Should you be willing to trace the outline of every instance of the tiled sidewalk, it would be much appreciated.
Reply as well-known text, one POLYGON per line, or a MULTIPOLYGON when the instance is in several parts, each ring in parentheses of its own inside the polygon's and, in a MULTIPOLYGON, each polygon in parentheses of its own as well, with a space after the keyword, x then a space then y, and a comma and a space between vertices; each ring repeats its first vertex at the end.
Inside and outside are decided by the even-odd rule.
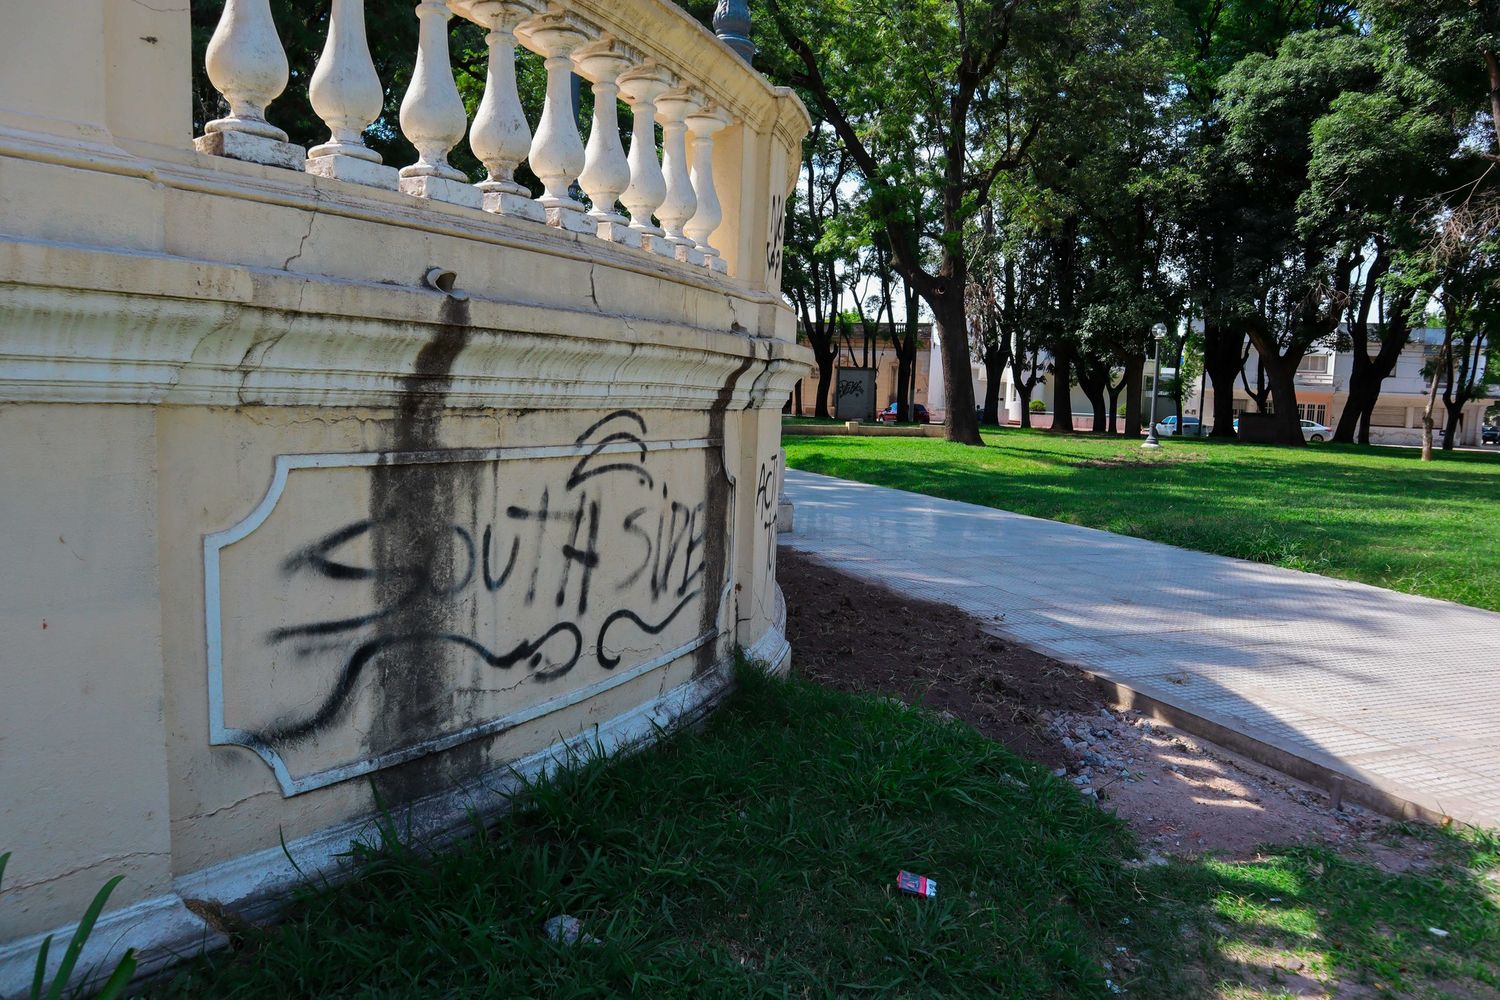
POLYGON ((1418 806, 1466 822, 1500 828, 1500 614, 1335 579, 1179 549, 1175 547, 1002 511, 790 470, 785 492, 795 506, 796 531, 780 541, 835 566, 918 596, 956 605, 1024 643, 1160 702, 1418 806))

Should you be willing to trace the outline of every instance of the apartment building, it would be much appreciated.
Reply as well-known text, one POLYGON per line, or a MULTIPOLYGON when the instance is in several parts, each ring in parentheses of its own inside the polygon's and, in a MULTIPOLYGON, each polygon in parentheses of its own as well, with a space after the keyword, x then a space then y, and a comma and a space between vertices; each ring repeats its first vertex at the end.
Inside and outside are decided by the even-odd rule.
MULTIPOLYGON (((1423 414, 1432 384, 1423 372, 1439 353, 1445 332, 1440 327, 1415 329, 1391 376, 1382 383, 1381 392, 1371 420, 1371 443, 1413 445, 1420 444, 1423 414)), ((1296 382, 1299 415, 1335 428, 1346 406, 1353 359, 1350 353, 1323 349, 1310 352, 1299 366, 1296 382)), ((1485 412, 1495 399, 1487 398, 1466 403, 1459 422, 1456 445, 1478 445, 1485 412)), ((1235 415, 1258 410, 1249 388, 1257 388, 1258 356, 1252 351, 1234 395, 1235 415)), ((1212 415, 1214 391, 1209 383, 1200 411, 1212 415)), ((1183 404, 1188 416, 1197 416, 1201 404, 1196 398, 1183 404)), ((1439 399, 1435 419, 1440 428, 1446 421, 1446 410, 1439 399)))

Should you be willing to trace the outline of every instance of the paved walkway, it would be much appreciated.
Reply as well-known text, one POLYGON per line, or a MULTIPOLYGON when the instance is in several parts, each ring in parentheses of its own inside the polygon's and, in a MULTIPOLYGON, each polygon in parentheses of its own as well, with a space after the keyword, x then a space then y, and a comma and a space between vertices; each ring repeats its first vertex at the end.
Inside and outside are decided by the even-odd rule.
POLYGON ((795 471, 787 472, 786 496, 795 504, 795 533, 780 536, 782 542, 836 567, 923 597, 955 605, 990 623, 993 630, 1211 724, 1228 728, 1264 746, 1260 758, 1274 764, 1279 751, 1349 778, 1395 798, 1467 822, 1500 828, 1500 614, 967 504, 795 471))

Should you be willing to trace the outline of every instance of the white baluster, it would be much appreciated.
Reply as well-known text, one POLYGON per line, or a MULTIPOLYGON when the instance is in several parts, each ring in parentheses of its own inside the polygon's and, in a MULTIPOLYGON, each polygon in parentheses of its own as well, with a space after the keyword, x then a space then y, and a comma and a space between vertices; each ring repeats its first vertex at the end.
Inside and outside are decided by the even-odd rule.
POLYGON ((467 127, 467 114, 455 84, 449 57, 447 23, 451 14, 441 0, 420 0, 416 8, 419 25, 419 46, 412 78, 401 105, 399 119, 402 132, 418 151, 419 161, 400 169, 400 190, 416 196, 451 202, 477 208, 482 207, 482 194, 466 182, 465 176, 447 162, 447 154, 463 137, 467 127))
POLYGON ((657 158, 655 133, 656 99, 670 88, 671 83, 666 73, 649 61, 622 74, 618 81, 633 110, 633 130, 629 155, 630 181, 620 199, 631 215, 630 229, 638 235, 643 249, 668 257, 674 256, 674 248, 664 238, 664 231, 652 222, 652 216, 666 197, 666 182, 657 158))
POLYGON ((544 57, 547 74, 547 87, 542 115, 529 152, 530 167, 544 185, 544 194, 538 199, 545 209, 548 224, 568 231, 593 234, 596 228, 594 221, 585 217, 582 204, 571 197, 569 189, 585 166, 585 152, 573 110, 570 53, 586 40, 584 34, 568 22, 566 16, 558 12, 549 12, 527 22, 518 29, 518 35, 527 46, 544 57))
POLYGON ((693 241, 684 234, 683 227, 696 212, 697 204, 688 168, 685 117, 699 109, 699 104, 685 88, 663 94, 656 102, 663 129, 663 156, 662 167, 667 187, 666 198, 656 212, 666 232, 666 239, 673 247, 677 259, 702 266, 704 257, 693 241))
POLYGON ((533 138, 518 95, 516 76, 516 26, 537 13, 535 4, 521 0, 450 0, 450 7, 471 20, 487 28, 488 65, 485 91, 469 132, 470 147, 488 170, 488 178, 476 185, 482 193, 485 211, 544 223, 546 211, 514 177, 514 171, 528 153, 533 138))
POLYGON ((716 190, 713 173, 713 136, 729 123, 728 117, 718 108, 707 108, 688 116, 685 122, 694 139, 691 179, 697 201, 697 210, 684 228, 685 234, 692 239, 705 258, 705 263, 716 272, 727 273, 727 263, 720 255, 720 251, 709 244, 709 239, 722 221, 722 209, 716 190))
POLYGON ((573 52, 573 60, 581 75, 591 83, 594 97, 594 111, 586 152, 584 169, 579 178, 580 185, 593 203, 589 215, 596 222, 599 238, 621 243, 639 244, 639 239, 631 232, 627 219, 616 210, 616 202, 631 180, 630 166, 620 140, 618 116, 619 75, 630 66, 628 58, 615 47, 613 37, 607 36, 573 52))
POLYGON ((289 76, 288 62, 270 11, 269 0, 227 0, 206 51, 205 66, 210 82, 229 104, 230 115, 206 123, 205 134, 194 141, 198 152, 302 170, 306 151, 287 142, 287 133, 267 122, 264 109, 285 90, 289 76))
POLYGON ((398 172, 393 168, 381 165, 381 156, 364 144, 361 132, 381 115, 385 95, 369 52, 365 27, 364 0, 333 0, 326 44, 311 79, 309 95, 311 105, 330 130, 330 140, 309 150, 306 171, 322 176, 393 189, 398 188, 398 172))

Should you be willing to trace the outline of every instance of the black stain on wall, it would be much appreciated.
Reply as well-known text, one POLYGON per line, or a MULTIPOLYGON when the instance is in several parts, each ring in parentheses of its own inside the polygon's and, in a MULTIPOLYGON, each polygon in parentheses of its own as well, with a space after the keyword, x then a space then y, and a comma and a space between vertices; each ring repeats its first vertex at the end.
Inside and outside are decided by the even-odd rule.
MULTIPOLYGON (((300 706, 254 736, 266 747, 306 744, 339 724, 359 726, 365 758, 381 757, 478 720, 463 717, 473 689, 455 688, 453 678, 479 664, 518 672, 516 683, 546 683, 567 674, 589 651, 606 671, 619 666, 630 639, 663 634, 699 601, 697 636, 718 632, 729 565, 732 485, 724 457, 725 419, 743 377, 758 362, 754 354, 740 359, 706 414, 709 446, 703 449, 703 500, 679 500, 670 476, 658 479, 648 469, 648 421, 635 411, 617 410, 594 422, 573 441, 578 455, 558 496, 544 488, 537 501, 496 511, 492 523, 482 523, 475 506, 494 468, 480 461, 436 461, 456 363, 472 337, 467 303, 445 298, 434 337, 421 348, 400 387, 399 404, 385 427, 384 459, 370 469, 368 510, 362 516, 291 553, 281 564, 282 575, 358 587, 371 595, 374 610, 350 617, 282 625, 265 634, 268 645, 284 644, 301 656, 341 653, 340 671, 319 703, 300 706), (533 635, 512 635, 491 646, 476 633, 480 602, 487 599, 515 607, 546 606, 557 614, 533 635), (630 538, 626 554, 603 564, 598 550, 601 530, 630 538), (596 590, 608 613, 595 632, 584 620, 596 590), (544 564, 558 585, 538 589, 538 568, 544 564), (368 545, 368 559, 353 554, 368 545)), ((475 740, 374 773, 375 790, 386 805, 405 803, 477 776, 487 765, 489 740, 475 740)), ((709 642, 695 654, 695 676, 717 665, 718 643, 709 642)))
MULTIPOLYGON (((453 708, 446 678, 450 656, 462 655, 454 644, 433 638, 458 633, 455 605, 443 595, 460 573, 471 574, 474 566, 461 567, 449 533, 458 519, 458 494, 473 471, 460 463, 392 463, 376 465, 371 474, 369 515, 377 608, 390 609, 375 624, 376 652, 367 666, 376 672, 374 720, 366 738, 371 757, 410 745, 413 734, 434 732, 447 719, 453 708)), ((444 297, 435 336, 418 352, 411 373, 402 380, 400 402, 389 430, 388 451, 426 451, 441 448, 440 431, 455 362, 472 337, 468 301, 444 297)), ((432 755, 375 774, 376 792, 388 803, 410 801, 445 785, 448 778, 474 774, 483 764, 483 745, 473 742, 448 753, 432 755)))
MULTIPOLYGON (((728 572, 728 542, 733 530, 730 521, 731 484, 723 460, 723 444, 704 448, 705 523, 704 556, 704 583, 705 599, 702 603, 699 634, 718 630, 720 603, 728 572)), ((708 436, 711 442, 724 442, 725 418, 740 379, 756 363, 753 354, 744 357, 719 390, 708 414, 708 436)), ((699 648, 693 676, 700 676, 713 669, 717 661, 717 643, 709 643, 699 648)))

